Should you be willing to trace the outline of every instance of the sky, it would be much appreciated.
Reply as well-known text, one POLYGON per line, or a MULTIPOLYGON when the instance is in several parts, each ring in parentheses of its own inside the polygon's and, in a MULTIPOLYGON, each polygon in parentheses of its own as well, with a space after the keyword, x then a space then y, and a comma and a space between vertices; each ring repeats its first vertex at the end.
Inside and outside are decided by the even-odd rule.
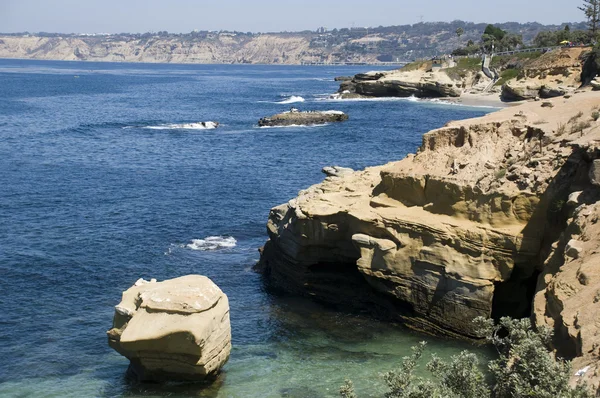
POLYGON ((486 0, 329 0, 88 0, 0 0, 0 33, 23 32, 98 33, 146 32, 167 31, 176 33, 189 32, 193 30, 221 30, 263 32, 314 30, 322 26, 329 28, 382 26, 411 24, 419 22, 450 21, 457 19, 474 22, 538 22, 546 24, 580 21, 584 19, 583 13, 576 8, 583 2, 579 0, 503 0, 501 2, 486 0))

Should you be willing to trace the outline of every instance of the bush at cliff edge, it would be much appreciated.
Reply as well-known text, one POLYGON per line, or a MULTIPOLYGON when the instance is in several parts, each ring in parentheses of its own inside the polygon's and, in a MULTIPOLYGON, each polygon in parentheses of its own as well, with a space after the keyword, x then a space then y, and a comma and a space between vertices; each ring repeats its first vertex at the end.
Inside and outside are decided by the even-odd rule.
MULTIPOLYGON (((593 396, 583 383, 572 389, 569 382, 572 370, 569 362, 555 357, 550 348, 552 333, 549 329, 534 330, 529 319, 516 320, 509 318, 502 318, 497 325, 492 320, 478 318, 474 320, 482 336, 495 347, 499 358, 488 362, 488 374, 484 373, 476 355, 466 351, 451 357, 449 362, 443 361, 434 354, 425 367, 435 376, 430 379, 415 376, 415 371, 426 347, 425 341, 413 348, 410 356, 403 358, 399 368, 385 373, 383 378, 388 388, 385 398, 577 398, 589 398, 593 396)), ((344 398, 357 398, 352 382, 347 380, 345 385, 340 388, 340 395, 344 398)))

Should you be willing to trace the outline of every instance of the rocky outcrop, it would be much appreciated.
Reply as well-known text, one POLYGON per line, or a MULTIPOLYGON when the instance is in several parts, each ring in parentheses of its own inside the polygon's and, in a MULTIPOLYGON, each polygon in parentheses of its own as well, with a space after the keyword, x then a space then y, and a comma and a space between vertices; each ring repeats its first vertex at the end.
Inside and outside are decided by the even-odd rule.
POLYGON ((533 84, 519 84, 515 81, 511 81, 506 83, 502 86, 502 91, 501 96, 503 101, 518 101, 532 99, 539 97, 542 86, 533 84))
POLYGON ((533 82, 527 82, 509 81, 502 86, 502 91, 501 96, 503 101, 519 101, 539 98, 543 98, 545 99, 563 96, 569 91, 564 87, 554 87, 546 85, 540 85, 533 82))
POLYGON ((116 306, 112 329, 107 332, 109 345, 118 352, 130 360, 130 371, 139 379, 143 381, 204 380, 217 374, 228 359, 231 349, 231 335, 229 315, 229 306, 227 297, 211 280, 203 276, 192 275, 161 282, 140 280, 123 294, 122 301, 116 306))
POLYGON ((470 121, 449 123, 446 127, 425 134, 419 152, 399 162, 341 175, 331 175, 321 183, 301 192, 298 197, 271 210, 267 227, 270 239, 263 249, 260 264, 269 282, 275 287, 345 308, 349 308, 400 321, 418 329, 448 335, 473 336, 471 320, 477 316, 529 316, 539 272, 544 272, 548 242, 553 242, 564 221, 559 205, 568 200, 569 194, 581 190, 581 176, 588 177, 589 161, 582 158, 574 140, 580 139, 580 133, 560 128, 581 110, 591 115, 593 106, 600 106, 600 100, 587 94, 578 94, 565 103, 551 100, 556 108, 545 107, 533 102, 470 121))
POLYGON ((588 49, 577 47, 575 48, 563 48, 548 52, 540 56, 527 61, 520 61, 516 59, 506 66, 510 69, 519 69, 519 75, 503 85, 501 96, 504 101, 518 101, 532 99, 537 97, 544 98, 559 97, 572 92, 581 85, 581 77, 582 62, 581 57, 588 49))
POLYGON ((458 97, 462 94, 462 89, 444 73, 437 73, 433 72, 429 73, 418 71, 405 72, 398 70, 399 71, 381 72, 373 72, 358 74, 353 77, 352 80, 344 80, 340 85, 339 93, 345 98, 350 98, 355 95, 369 97, 458 97))
POLYGON ((600 383, 600 323, 597 318, 600 308, 600 253, 598 246, 600 236, 600 189, 595 183, 595 164, 600 161, 600 148, 597 141, 586 144, 579 144, 573 160, 589 168, 589 173, 583 166, 579 173, 569 176, 576 181, 578 191, 571 193, 566 202, 557 198, 556 211, 561 212, 565 219, 565 227, 547 249, 543 270, 539 278, 534 303, 533 318, 537 326, 548 326, 556 332, 555 344, 558 351, 564 358, 573 359, 573 372, 579 374, 572 382, 583 380, 598 390, 600 383))
POLYGON ((305 125, 317 125, 348 120, 348 115, 340 111, 305 111, 303 112, 293 109, 291 111, 285 112, 269 117, 261 118, 258 122, 259 127, 275 127, 282 126, 305 125))
POLYGON ((337 166, 331 166, 329 167, 324 167, 322 170, 323 173, 330 177, 341 177, 353 173, 354 169, 337 166))

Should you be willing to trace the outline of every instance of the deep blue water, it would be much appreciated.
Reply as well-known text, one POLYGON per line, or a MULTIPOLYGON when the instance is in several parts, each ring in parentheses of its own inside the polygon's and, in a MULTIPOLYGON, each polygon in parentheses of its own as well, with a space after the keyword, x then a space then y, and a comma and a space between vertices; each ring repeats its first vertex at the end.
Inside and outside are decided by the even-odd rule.
POLYGON ((261 277, 251 271, 265 238, 268 209, 294 197, 298 191, 322 180, 321 167, 337 165, 358 169, 397 160, 418 148, 423 133, 453 120, 483 115, 490 110, 410 101, 328 101, 323 99, 338 88, 332 77, 366 71, 364 67, 216 66, 113 64, 0 60, 0 396, 105 396, 308 397, 335 396, 345 376, 353 379, 363 397, 381 390, 379 372, 391 368, 418 341, 425 338, 442 356, 457 353, 465 344, 416 335, 397 326, 330 311, 305 300, 275 297, 264 291, 261 277), (166 279, 193 273, 205 274, 221 287, 230 299, 233 342, 232 356, 218 382, 208 389, 193 385, 136 385, 124 377, 128 362, 108 347, 105 333, 111 326, 113 310, 123 292, 140 277, 166 279), (302 109, 341 110, 351 115, 346 123, 316 127, 261 129, 255 127, 258 118, 289 109, 291 105, 275 103, 295 95, 307 100, 293 105, 302 109), (236 247, 209 251, 194 250, 186 245, 209 236, 232 236, 238 241, 236 247), (217 120, 222 126, 215 130, 164 128, 168 125, 217 120))

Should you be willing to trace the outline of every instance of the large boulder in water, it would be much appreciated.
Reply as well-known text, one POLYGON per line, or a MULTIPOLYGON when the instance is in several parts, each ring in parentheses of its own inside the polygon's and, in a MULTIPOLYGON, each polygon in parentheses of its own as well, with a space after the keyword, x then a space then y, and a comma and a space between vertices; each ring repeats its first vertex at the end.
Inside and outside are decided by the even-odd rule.
POLYGON ((133 286, 123 293, 122 300, 115 308, 112 329, 107 332, 109 346, 130 360, 130 370, 140 381, 157 381, 188 380, 201 381, 216 375, 229 358, 231 347, 231 335, 228 298, 209 278, 197 275, 191 275, 161 282, 140 280, 133 286))
POLYGON ((301 112, 293 108, 291 111, 285 112, 269 117, 261 118, 257 124, 261 127, 289 126, 296 125, 316 125, 344 121, 348 119, 348 115, 340 111, 307 111, 301 112))

